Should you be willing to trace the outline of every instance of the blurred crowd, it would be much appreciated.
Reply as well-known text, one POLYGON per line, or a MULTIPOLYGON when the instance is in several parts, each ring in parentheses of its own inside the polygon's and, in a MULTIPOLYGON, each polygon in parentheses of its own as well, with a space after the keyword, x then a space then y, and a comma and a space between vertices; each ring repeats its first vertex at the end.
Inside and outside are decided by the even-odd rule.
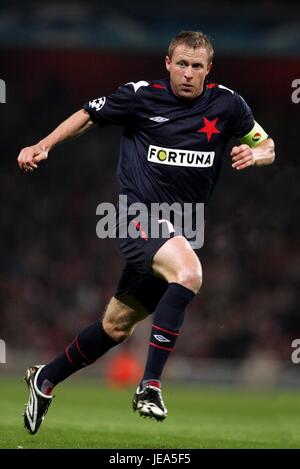
MULTIPOLYGON (((34 143, 44 136, 63 119, 80 107, 81 102, 74 108, 63 88, 49 83, 33 101, 25 97, 12 98, 5 107, 5 118, 1 124, 2 131, 1 140, 2 157, 0 178, 1 208, 0 336, 11 348, 59 351, 84 327, 101 315, 117 284, 122 263, 113 240, 99 240, 96 235, 96 207, 101 202, 112 202, 116 200, 117 191, 116 170, 121 129, 113 128, 102 130, 94 129, 85 135, 55 149, 34 174, 21 173, 16 162, 20 148, 34 143)), ((199 254, 203 269, 203 287, 188 309, 182 333, 177 344, 175 353, 187 357, 243 359, 258 355, 283 360, 290 360, 292 339, 300 337, 299 299, 300 261, 299 224, 299 165, 295 151, 299 143, 299 135, 291 129, 284 116, 264 110, 262 103, 255 113, 276 141, 277 159, 272 167, 260 169, 252 168, 238 174, 232 170, 228 150, 224 158, 224 167, 208 210, 204 245, 199 254)), ((129 341, 133 349, 139 345, 143 335, 136 334, 129 341)), ((145 335, 150 330, 145 323, 145 335)))

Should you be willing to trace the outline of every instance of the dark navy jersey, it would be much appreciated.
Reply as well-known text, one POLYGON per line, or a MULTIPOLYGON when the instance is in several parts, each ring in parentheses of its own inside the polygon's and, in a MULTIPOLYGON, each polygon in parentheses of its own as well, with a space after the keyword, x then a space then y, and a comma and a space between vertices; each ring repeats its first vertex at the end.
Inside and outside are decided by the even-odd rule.
POLYGON ((189 100, 176 97, 171 89, 169 78, 164 80, 131 82, 121 86, 109 96, 91 100, 84 105, 84 109, 88 111, 92 120, 101 127, 115 124, 124 126, 124 132, 120 145, 120 156, 118 168, 118 178, 121 194, 128 195, 128 203, 141 202, 149 206, 151 202, 162 203, 207 203, 212 192, 220 171, 224 149, 231 136, 241 137, 247 134, 254 126, 254 119, 250 108, 239 94, 221 85, 207 84, 199 97, 189 100))

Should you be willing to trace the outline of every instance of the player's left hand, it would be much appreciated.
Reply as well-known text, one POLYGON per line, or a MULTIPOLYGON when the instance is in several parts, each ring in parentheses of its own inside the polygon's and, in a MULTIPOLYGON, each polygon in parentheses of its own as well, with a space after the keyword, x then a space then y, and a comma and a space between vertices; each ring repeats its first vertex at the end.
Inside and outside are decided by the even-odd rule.
POLYGON ((255 164, 255 153, 253 148, 246 144, 242 144, 238 146, 234 146, 231 151, 231 155, 232 161, 233 162, 232 167, 238 170, 241 170, 246 168, 255 164))

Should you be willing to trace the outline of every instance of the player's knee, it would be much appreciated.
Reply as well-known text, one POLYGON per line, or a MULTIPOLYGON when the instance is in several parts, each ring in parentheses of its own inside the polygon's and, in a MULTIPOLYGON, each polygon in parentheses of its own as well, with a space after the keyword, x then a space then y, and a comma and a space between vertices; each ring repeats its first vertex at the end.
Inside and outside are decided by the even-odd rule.
POLYGON ((200 290, 202 283, 202 270, 197 268, 193 269, 183 269, 178 273, 177 278, 177 283, 191 290, 195 293, 196 293, 200 290))
POLYGON ((103 321, 103 327, 108 336, 110 337, 117 342, 122 342, 124 341, 132 334, 134 327, 127 327, 121 326, 114 321, 110 321, 104 318, 103 321))
POLYGON ((115 328, 112 332, 113 338, 115 341, 120 342, 120 343, 125 341, 131 335, 130 332, 130 331, 118 329, 119 328, 115 328))

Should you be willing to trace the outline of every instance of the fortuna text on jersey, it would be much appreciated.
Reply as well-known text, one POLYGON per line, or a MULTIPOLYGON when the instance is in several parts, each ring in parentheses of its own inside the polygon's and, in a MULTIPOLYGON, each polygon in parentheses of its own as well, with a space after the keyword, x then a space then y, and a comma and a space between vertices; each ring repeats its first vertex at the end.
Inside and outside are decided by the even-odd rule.
POLYGON ((178 166, 191 167, 210 167, 213 165, 215 153, 214 151, 192 151, 180 149, 174 149, 150 145, 149 147, 147 160, 152 162, 162 164, 178 166))

